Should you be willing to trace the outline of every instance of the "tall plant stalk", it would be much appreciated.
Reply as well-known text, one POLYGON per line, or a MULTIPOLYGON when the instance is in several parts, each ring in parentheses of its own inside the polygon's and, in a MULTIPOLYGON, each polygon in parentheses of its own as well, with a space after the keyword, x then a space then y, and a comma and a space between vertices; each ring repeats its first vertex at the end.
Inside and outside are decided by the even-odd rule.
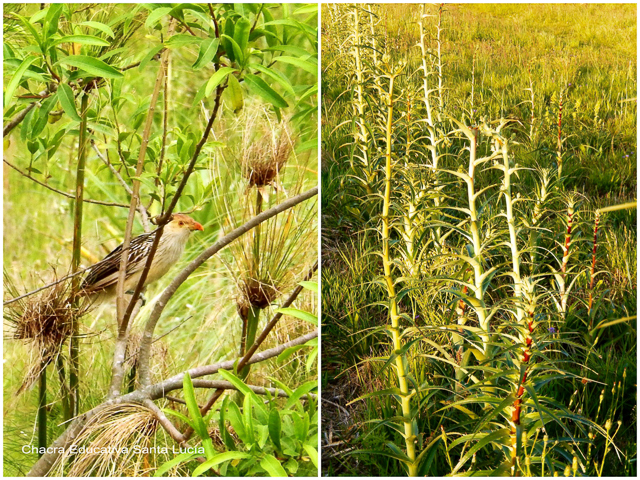
POLYGON ((501 188, 505 204, 505 210, 509 233, 509 246, 511 251, 512 263, 512 273, 514 293, 516 304, 516 320, 519 325, 522 321, 523 317, 522 294, 522 285, 520 267, 520 254, 517 243, 517 233, 514 214, 511 177, 512 173, 516 171, 517 167, 511 167, 509 159, 509 149, 507 139, 501 138, 498 130, 496 139, 501 145, 501 150, 503 161, 502 169, 504 175, 503 184, 501 188))
MULTIPOLYGON (((87 143, 88 92, 85 91, 82 96, 81 107, 81 120, 79 134, 79 142, 76 181, 76 194, 74 214, 74 230, 72 264, 72 273, 80 270, 81 254, 84 183, 87 143)), ((72 333, 70 340, 69 379, 69 408, 70 418, 77 416, 79 412, 79 403, 80 399, 79 390, 79 319, 73 317, 72 333)), ((81 277, 77 275, 74 279, 74 291, 78 290, 81 277)), ((74 303, 79 300, 74 299, 74 303)))
MULTIPOLYGON (((423 18, 427 17, 423 3, 419 22, 421 58, 423 101, 426 110, 427 136, 430 144, 428 148, 431 156, 431 168, 433 173, 434 191, 440 192, 439 171, 438 164, 439 159, 438 150, 438 144, 442 141, 437 139, 437 134, 431 98, 431 93, 435 90, 430 88, 429 79, 434 73, 429 65, 433 62, 428 61, 428 56, 427 39, 423 22, 423 18)), ((435 230, 436 242, 440 248, 442 245, 442 229, 438 225, 435 230)), ((438 211, 441 203, 440 198, 437 194, 434 198, 434 205, 438 211)), ((440 219, 436 217, 438 224, 440 219)))
POLYGON ((394 96, 394 81, 400 72, 389 73, 389 86, 387 94, 387 118, 385 130, 386 139, 385 168, 385 183, 382 213, 382 230, 381 234, 382 246, 382 255, 384 275, 389 303, 390 320, 391 324, 390 328, 395 358, 395 366, 398 382, 401 411, 404 427, 404 436, 407 456, 409 460, 407 466, 409 476, 417 476, 417 469, 415 443, 415 436, 412 425, 411 396, 409 391, 406 370, 406 353, 402 353, 403 345, 402 336, 400 330, 400 315, 398 309, 394 279, 392 275, 392 266, 393 262, 390 252, 390 221, 392 174, 393 170, 392 151, 394 96))

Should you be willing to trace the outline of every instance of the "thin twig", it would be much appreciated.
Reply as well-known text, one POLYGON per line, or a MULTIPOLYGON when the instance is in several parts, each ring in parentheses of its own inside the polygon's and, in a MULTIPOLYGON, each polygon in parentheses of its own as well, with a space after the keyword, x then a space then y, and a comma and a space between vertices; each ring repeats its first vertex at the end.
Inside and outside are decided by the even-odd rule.
POLYGON ((39 102, 35 101, 30 104, 24 109, 15 116, 3 129, 3 137, 5 137, 18 125, 23 121, 26 116, 39 102))
MULTIPOLYGON (((110 170, 123 187, 127 193, 132 197, 133 193, 130 187, 115 168, 111 162, 109 161, 108 156, 102 155, 95 143, 95 142, 92 138, 91 144, 96 154, 110 170)), ((149 233, 149 221, 147 209, 140 203, 136 205, 141 217, 141 219, 145 233, 149 233)))
MULTIPOLYGON (((3 156, 3 161, 10 167, 16 171, 23 176, 48 189, 52 191, 68 198, 75 199, 75 195, 54 188, 45 183, 38 180, 9 162, 3 156)), ((126 208, 129 208, 129 205, 115 203, 83 198, 83 202, 107 206, 126 208)))
POLYGON ((166 416, 162 410, 149 399, 145 399, 142 403, 153 412, 156 418, 160 424, 178 444, 182 445, 186 445, 186 440, 181 433, 166 416))

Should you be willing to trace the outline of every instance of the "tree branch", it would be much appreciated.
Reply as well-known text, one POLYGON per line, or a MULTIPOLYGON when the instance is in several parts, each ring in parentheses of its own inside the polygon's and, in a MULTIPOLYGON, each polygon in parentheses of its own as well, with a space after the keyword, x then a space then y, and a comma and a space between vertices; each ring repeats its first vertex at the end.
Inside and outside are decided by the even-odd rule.
POLYGON ((213 255, 251 229, 270 218, 318 194, 318 186, 289 199, 274 207, 261 213, 223 237, 202 253, 178 274, 167 288, 163 291, 155 305, 146 324, 141 343, 139 355, 139 376, 141 385, 149 385, 151 376, 149 368, 150 352, 154 330, 167 303, 183 282, 201 265, 213 255))
MULTIPOLYGON (((54 188, 40 181, 28 174, 9 162, 3 157, 3 161, 10 167, 16 171, 23 176, 48 189, 54 192, 71 199, 75 199, 75 194, 70 194, 65 192, 54 188)), ((83 202, 101 205, 114 207, 129 208, 129 205, 122 204, 89 199, 84 199, 83 197, 83 202)))
MULTIPOLYGON (((266 326, 260 335, 242 358, 235 370, 240 371, 250 360, 255 352, 264 341, 268 335, 275 326, 283 314, 278 311, 266 326)), ((213 393, 205 405, 200 411, 204 417, 223 393, 224 389, 220 387, 213 393)), ((280 308, 287 308, 293 303, 303 288, 301 285, 298 285, 280 308)), ((303 281, 307 281, 311 279, 318 267, 317 260, 305 276, 303 281)), ((183 435, 188 439, 192 435, 193 431, 192 427, 187 427, 183 435)))
MULTIPOLYGON (((61 454, 60 451, 68 448, 81 432, 85 424, 103 408, 110 405, 129 403, 142 403, 146 400, 153 400, 165 397, 168 392, 181 388, 185 371, 160 383, 108 400, 75 418, 64 433, 53 442, 48 450, 34 465, 27 475, 33 477, 45 477, 61 454)), ((316 330, 307 334, 274 348, 262 352, 254 356, 249 363, 258 363, 276 357, 288 348, 301 345, 318 336, 318 331, 316 330)), ((221 369, 232 370, 234 365, 239 359, 194 368, 188 371, 191 377, 195 378, 215 373, 221 369)))

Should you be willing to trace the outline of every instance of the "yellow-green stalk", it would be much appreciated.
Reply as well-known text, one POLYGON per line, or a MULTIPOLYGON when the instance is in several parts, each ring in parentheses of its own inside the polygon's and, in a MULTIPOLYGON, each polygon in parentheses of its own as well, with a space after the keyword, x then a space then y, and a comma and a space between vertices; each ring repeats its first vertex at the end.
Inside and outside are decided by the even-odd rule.
POLYGON ((389 246, 390 240, 390 224, 389 217, 391 202, 392 160, 392 143, 394 99, 393 95, 395 79, 400 72, 389 74, 389 84, 387 109, 388 108, 386 127, 385 180, 382 215, 382 256, 385 282, 389 299, 389 307, 391 324, 390 328, 395 356, 395 364, 400 393, 401 410, 404 426, 404 434, 407 456, 410 462, 407 466, 409 476, 417 476, 417 470, 415 444, 416 438, 412 429, 411 395, 409 391, 405 368, 405 354, 401 353, 403 345, 400 330, 400 316, 398 309, 394 280, 391 273, 392 263, 389 246))
POLYGON ((372 186, 376 172, 371 168, 369 154, 369 134, 364 121, 365 106, 364 93, 364 70, 361 52, 360 22, 359 11, 359 7, 356 5, 353 9, 353 44, 352 53, 354 57, 355 69, 355 100, 354 104, 355 108, 356 122, 358 126, 358 133, 356 133, 356 142, 359 148, 361 157, 360 160, 363 165, 363 176, 362 180, 364 187, 369 195, 373 194, 372 186))
POLYGON ((500 144, 503 161, 502 169, 504 174, 503 183, 501 189, 505 203, 505 211, 508 227, 510 240, 509 245, 511 251, 512 261, 512 274, 514 285, 514 292, 516 303, 516 319, 518 324, 522 323, 523 317, 521 276, 520 269, 520 255, 517 244, 517 235, 513 205, 513 201, 511 187, 511 175, 518 167, 511 167, 509 160, 509 154, 508 143, 506 139, 502 137, 499 134, 494 140, 500 144))
MULTIPOLYGON (((428 53, 425 30, 422 19, 427 17, 423 3, 421 11, 420 19, 418 23, 420 32, 420 44, 421 52, 423 89, 424 93, 423 98, 427 116, 426 116, 429 144, 428 148, 431 155, 431 167, 434 177, 434 189, 437 193, 440 189, 438 163, 439 158, 437 146, 440 142, 436 137, 436 129, 430 95, 433 90, 429 86, 429 78, 433 73, 427 60, 428 53)), ((442 231, 440 225, 436 229, 436 242, 439 248, 441 248, 442 231)), ((440 205, 441 199, 437 194, 434 198, 434 204, 437 210, 440 205)))

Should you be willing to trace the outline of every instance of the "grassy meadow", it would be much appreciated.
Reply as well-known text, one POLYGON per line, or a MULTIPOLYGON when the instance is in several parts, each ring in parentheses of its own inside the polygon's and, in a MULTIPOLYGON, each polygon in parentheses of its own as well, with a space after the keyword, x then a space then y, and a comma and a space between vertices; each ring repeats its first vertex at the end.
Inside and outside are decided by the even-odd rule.
MULTIPOLYGON (((314 343, 301 344, 234 374, 204 378, 231 382, 228 387, 196 386, 178 388, 150 402, 125 402, 119 410, 119 398, 140 391, 138 348, 160 296, 183 268, 222 238, 257 215, 317 186, 317 38, 317 9, 314 5, 224 4, 169 6, 163 5, 4 4, 5 111, 3 208, 4 301, 69 274, 73 259, 79 146, 85 138, 84 198, 118 206, 83 202, 80 268, 93 265, 124 240, 132 186, 138 181, 144 213, 136 212, 132 235, 155 229, 148 220, 163 213, 175 197, 174 212, 185 212, 203 225, 205 231, 192 234, 182 259, 166 276, 146 289, 146 301, 126 331, 125 379, 117 396, 111 395, 114 355, 122 341, 114 304, 93 309, 80 319, 77 334, 63 337, 53 346, 19 335, 25 318, 17 304, 5 306, 4 367, 4 475, 20 477, 39 464, 39 454, 22 452, 25 445, 51 445, 70 425, 66 394, 74 354, 79 366, 79 413, 100 410, 78 437, 81 446, 168 447, 168 453, 130 455, 66 456, 49 473, 59 476, 239 475, 263 476, 276 471, 316 476, 318 415, 313 391, 317 383, 314 343), (177 456, 178 445, 204 446, 207 455, 177 456), (282 422, 278 437, 265 438, 264 414, 272 421, 282 422), (39 103, 11 132, 5 129, 36 98, 39 103), (213 393, 225 392, 206 417, 199 413, 213 393), (228 458, 196 470, 206 459, 233 449, 228 458), (54 360, 46 365, 48 347, 58 349, 54 360), (260 399, 241 384, 259 386, 260 399), (269 171, 264 182, 255 179, 261 168, 269 171), (182 180, 187 180, 178 199, 177 192, 182 180), (99 410, 108 397, 112 407, 99 410), (286 402, 301 385, 294 401, 286 402), (251 425, 238 434, 245 420, 251 425), (73 354, 72 337, 79 345, 73 354)), ((318 201, 312 197, 265 221, 210 258, 182 284, 166 305, 152 338, 150 383, 155 384, 189 369, 242 358, 288 297, 294 302, 256 351, 273 349, 312 334, 317 328, 297 311, 312 317, 318 310, 317 294, 306 288, 292 295, 301 280, 316 281, 318 201), (250 297, 267 291, 258 309, 250 297)))
POLYGON ((633 476, 637 474, 637 194, 637 8, 630 4, 452 4, 423 6, 416 4, 361 5, 327 4, 322 7, 322 312, 323 473, 330 476, 407 475, 633 476))

